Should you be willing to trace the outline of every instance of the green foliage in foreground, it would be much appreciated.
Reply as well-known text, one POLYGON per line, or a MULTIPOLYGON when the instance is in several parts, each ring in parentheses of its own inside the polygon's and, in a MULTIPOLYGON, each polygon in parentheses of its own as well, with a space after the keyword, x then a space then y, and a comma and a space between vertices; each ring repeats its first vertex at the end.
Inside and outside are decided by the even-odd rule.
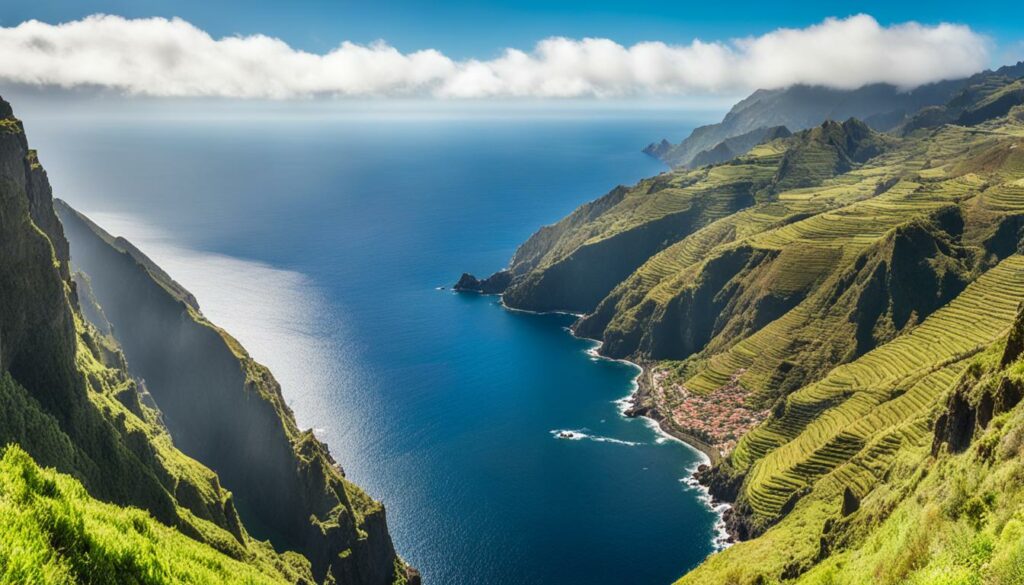
POLYGON ((173 583, 226 583, 265 584, 289 582, 282 577, 262 572, 251 566, 233 559, 187 537, 175 530, 156 521, 146 512, 133 508, 123 508, 92 499, 81 484, 69 476, 41 468, 17 445, 5 447, 0 462, 0 582, 43 585, 82 583, 154 584, 173 583))

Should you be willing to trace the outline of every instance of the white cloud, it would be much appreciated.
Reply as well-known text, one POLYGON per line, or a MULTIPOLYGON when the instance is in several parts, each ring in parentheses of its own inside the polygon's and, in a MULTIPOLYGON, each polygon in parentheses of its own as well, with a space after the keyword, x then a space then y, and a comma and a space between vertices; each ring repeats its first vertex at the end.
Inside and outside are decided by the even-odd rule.
POLYGON ((988 40, 964 25, 907 23, 884 27, 867 14, 832 20, 802 29, 779 29, 757 37, 709 42, 695 40, 686 46, 644 41, 627 47, 607 39, 552 38, 541 41, 529 52, 510 48, 492 60, 454 60, 433 49, 404 54, 382 42, 364 46, 348 42, 323 55, 296 50, 281 40, 262 35, 215 38, 182 19, 126 19, 118 16, 98 15, 58 25, 29 21, 0 30, 0 79, 23 84, 66 87, 97 86, 136 95, 163 96, 208 96, 279 99, 316 96, 428 96, 440 98, 539 98, 713 95, 803 83, 849 89, 880 81, 908 88, 933 81, 961 77, 983 69, 988 62, 988 40))

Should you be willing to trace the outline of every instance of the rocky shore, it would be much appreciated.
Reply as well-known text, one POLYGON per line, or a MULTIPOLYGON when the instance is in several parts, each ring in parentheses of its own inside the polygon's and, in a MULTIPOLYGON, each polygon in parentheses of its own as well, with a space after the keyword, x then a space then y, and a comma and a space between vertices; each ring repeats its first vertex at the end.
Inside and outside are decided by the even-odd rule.
MULTIPOLYGON (((656 362, 617 360, 630 362, 641 370, 636 379, 637 389, 623 401, 622 415, 633 418, 640 417, 653 421, 660 431, 698 450, 707 458, 707 462, 699 465, 688 479, 688 483, 695 483, 707 492, 707 505, 721 516, 717 527, 721 535, 715 539, 715 545, 719 549, 746 538, 747 531, 743 529, 742 514, 737 512, 733 506, 738 486, 724 484, 715 470, 734 445, 734 441, 710 441, 705 437, 692 432, 667 413, 672 413, 664 395, 664 371, 657 369, 656 362)), ((451 290, 458 292, 470 292, 501 295, 507 283, 508 272, 500 271, 488 279, 479 279, 465 272, 451 290)), ((741 427, 726 426, 721 429, 726 436, 739 437, 748 430, 749 422, 741 427)), ((722 423, 728 425, 732 417, 723 417, 723 420, 700 421, 702 425, 722 423)), ((599 346, 590 351, 596 356, 613 360, 617 359, 602 354, 599 346)), ((537 313, 532 311, 509 307, 503 303, 507 310, 537 313)), ((576 337, 587 338, 577 334, 575 324, 569 331, 576 337)), ((739 386, 731 384, 726 390, 734 390, 739 386)))
POLYGON ((645 370, 637 379, 637 389, 628 401, 629 407, 623 411, 624 415, 631 417, 642 417, 650 419, 657 423, 662 431, 692 446, 704 454, 709 460, 712 466, 721 462, 723 455, 720 449, 694 434, 683 429, 664 413, 667 409, 662 405, 655 395, 654 391, 656 384, 653 379, 654 371, 648 364, 637 364, 645 370))
MULTIPOLYGON (((625 416, 647 418, 655 422, 661 431, 701 451, 708 458, 709 463, 699 465, 692 475, 692 481, 707 491, 708 506, 721 515, 718 528, 721 534, 715 541, 717 547, 724 548, 736 542, 749 539, 755 534, 748 523, 749 511, 735 504, 742 478, 722 471, 722 465, 729 452, 722 443, 712 443, 688 430, 674 418, 665 414, 672 409, 667 405, 663 392, 664 379, 653 364, 638 364, 644 370, 637 378, 637 389, 628 399, 629 406, 622 411, 625 416)), ((747 429, 723 428, 724 433, 739 436, 747 429)))

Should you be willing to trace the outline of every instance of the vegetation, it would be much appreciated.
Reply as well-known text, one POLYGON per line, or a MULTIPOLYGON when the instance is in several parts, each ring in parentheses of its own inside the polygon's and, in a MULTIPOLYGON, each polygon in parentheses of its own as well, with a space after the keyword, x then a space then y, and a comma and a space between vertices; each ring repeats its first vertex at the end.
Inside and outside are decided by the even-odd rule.
MULTIPOLYGON (((729 160, 694 169, 680 168, 610 194, 535 234, 516 254, 506 274, 505 302, 512 307, 573 310, 585 313, 575 326, 576 333, 602 340, 602 354, 641 361, 648 367, 633 411, 655 416, 667 430, 698 441, 718 462, 698 475, 716 497, 734 503, 726 518, 731 534, 744 541, 710 557, 680 583, 1024 583, 1024 477, 1018 450, 1024 430, 1022 367, 1024 282, 1024 95, 1020 65, 970 78, 918 113, 907 111, 887 123, 892 132, 881 133, 856 120, 828 121, 789 136, 774 137, 729 160), (697 210, 671 231, 657 228, 682 209, 697 210)), ((767 107, 756 94, 733 109, 744 116, 767 107)), ((725 126, 694 131, 694 145, 725 126)), ((732 113, 725 124, 741 129, 732 113)), ((655 147, 664 157, 671 144, 655 147)), ((766 114, 764 128, 778 122, 766 114)))
MULTIPOLYGON (((253 565, 236 560, 185 536, 180 532, 156 521, 145 511, 107 504, 90 497, 82 484, 70 476, 39 468, 25 451, 13 445, 4 449, 0 464, 0 571, 0 582, 30 585, 47 585, 85 583, 229 583, 262 584, 291 582, 285 574, 277 573, 272 567, 253 565)), ((11 383, 9 377, 1 383, 6 386, 11 383)))
POLYGON ((0 100, 0 305, 0 448, 6 448, 0 466, 0 582, 179 583, 416 583, 419 578, 394 554, 381 506, 348 481, 321 442, 297 428, 270 373, 246 354, 238 342, 203 318, 193 297, 128 242, 101 233, 82 217, 68 229, 86 230, 120 273, 71 274, 71 250, 55 211, 48 178, 7 103, 0 100), (202 384, 168 387, 157 374, 150 388, 132 363, 159 364, 164 371, 214 374, 202 384), (182 432, 182 410, 168 424, 168 407, 189 403, 199 406, 200 422, 222 421, 204 435, 182 432), (150 328, 144 336, 124 311, 139 307, 169 311, 155 314, 179 326, 150 328), (189 448, 204 442, 219 450, 220 459, 189 448), (185 363, 173 348, 190 347, 197 359, 185 363), (248 473, 240 478, 235 467, 221 465, 234 458, 248 473), (239 435, 232 425, 244 422, 254 436, 239 435), (118 287, 126 296, 115 301, 103 292, 118 287), (202 359, 214 359, 221 369, 213 372, 202 359), (278 526, 300 527, 297 534, 285 534, 278 526))

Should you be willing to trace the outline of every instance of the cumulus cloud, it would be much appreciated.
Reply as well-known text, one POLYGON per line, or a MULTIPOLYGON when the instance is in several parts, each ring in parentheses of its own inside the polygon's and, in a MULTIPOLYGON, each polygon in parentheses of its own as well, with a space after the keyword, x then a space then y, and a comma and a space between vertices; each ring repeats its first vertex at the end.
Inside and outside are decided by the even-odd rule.
POLYGON ((0 79, 23 84, 65 87, 101 87, 135 95, 282 99, 312 96, 478 98, 553 98, 714 95, 804 83, 852 89, 868 83, 887 82, 907 89, 933 81, 961 77, 981 70, 988 62, 988 40, 966 26, 951 24, 926 25, 911 23, 883 26, 867 14, 841 19, 832 18, 803 29, 780 29, 755 37, 708 42, 696 40, 682 46, 650 41, 624 46, 608 39, 548 38, 529 51, 507 48, 497 58, 454 60, 434 49, 403 53, 382 42, 366 45, 345 42, 324 55, 294 49, 282 40, 262 35, 215 38, 182 19, 129 19, 107 15, 97 15, 57 25, 31 21, 0 29, 0 79))

